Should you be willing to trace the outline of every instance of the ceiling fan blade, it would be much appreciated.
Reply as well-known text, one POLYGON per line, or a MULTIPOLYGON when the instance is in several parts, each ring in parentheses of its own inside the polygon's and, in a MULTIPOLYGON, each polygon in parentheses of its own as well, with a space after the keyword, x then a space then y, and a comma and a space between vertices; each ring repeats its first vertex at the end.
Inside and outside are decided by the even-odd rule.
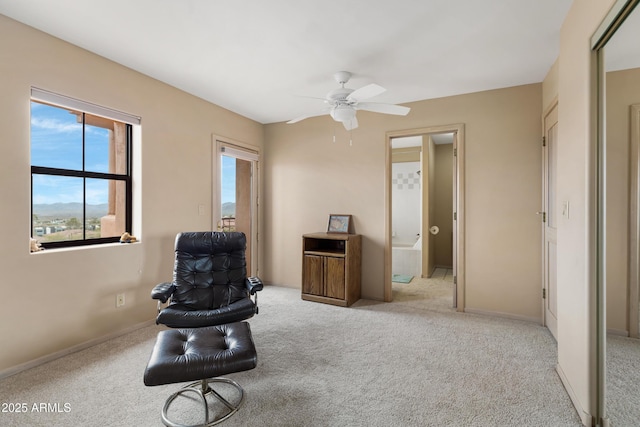
POLYGON ((363 103, 359 103, 354 106, 355 109, 368 111, 386 114, 401 115, 407 115, 411 108, 399 105, 391 104, 377 103, 365 102, 363 103))
POLYGON ((300 95, 296 95, 296 98, 300 98, 311 99, 321 100, 325 102, 327 102, 329 101, 325 98, 318 97, 314 96, 300 95))
POLYGON ((355 90, 348 95, 346 99, 349 101, 357 101, 367 99, 378 95, 386 91, 386 89, 376 84, 371 84, 355 90))
POLYGON ((301 116, 297 117, 285 123, 290 124, 296 123, 305 119, 318 116, 324 115, 328 113, 330 109, 330 107, 328 107, 317 113, 314 113, 301 116))
POLYGON ((352 119, 347 121, 343 122, 343 124, 346 130, 349 131, 354 129, 358 127, 358 122, 356 117, 354 116, 352 119))

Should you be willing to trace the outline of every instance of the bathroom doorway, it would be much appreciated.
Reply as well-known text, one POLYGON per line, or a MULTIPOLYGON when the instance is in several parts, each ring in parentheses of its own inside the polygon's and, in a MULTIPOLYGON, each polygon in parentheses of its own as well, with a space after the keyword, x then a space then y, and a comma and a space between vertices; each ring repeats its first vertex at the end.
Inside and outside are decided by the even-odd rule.
POLYGON ((422 151, 423 141, 423 136, 412 136, 391 139, 392 155, 392 276, 392 282, 409 284, 413 279, 431 275, 431 265, 423 265, 422 252, 422 221, 423 215, 429 215, 428 193, 424 193, 424 184, 429 182, 429 168, 424 168, 422 151), (425 179, 421 173, 426 172, 425 179), (423 214, 425 206, 427 211, 423 214), (427 200, 423 200, 426 194, 427 200))
POLYGON ((443 285, 448 288, 448 305, 462 312, 464 306, 461 255, 463 201, 461 197, 462 181, 461 170, 464 133, 463 124, 389 133, 387 135, 387 175, 386 186, 387 236, 385 248, 385 301, 391 301, 398 292, 406 284, 410 294, 420 294, 419 298, 428 299, 425 288, 435 286, 435 279, 444 280, 443 285))

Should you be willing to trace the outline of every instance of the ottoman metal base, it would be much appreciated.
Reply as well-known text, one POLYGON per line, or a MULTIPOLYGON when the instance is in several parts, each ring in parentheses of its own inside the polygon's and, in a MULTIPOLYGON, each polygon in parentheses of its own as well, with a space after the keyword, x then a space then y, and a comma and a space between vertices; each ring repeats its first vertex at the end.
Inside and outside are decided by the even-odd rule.
POLYGON ((166 401, 162 411, 162 420, 166 427, 180 427, 213 426, 226 420, 238 411, 244 399, 244 391, 238 383, 232 380, 225 378, 214 378, 199 381, 189 384, 171 395, 166 401), (168 411, 171 404, 178 396, 191 392, 197 394, 203 403, 205 424, 190 425, 186 425, 173 422, 168 417, 168 411), (215 397, 227 407, 228 411, 221 416, 216 417, 209 419, 209 406, 205 396, 210 394, 215 397), (233 399, 236 402, 231 402, 209 386, 213 383, 224 383, 233 386, 239 393, 239 398, 233 399))

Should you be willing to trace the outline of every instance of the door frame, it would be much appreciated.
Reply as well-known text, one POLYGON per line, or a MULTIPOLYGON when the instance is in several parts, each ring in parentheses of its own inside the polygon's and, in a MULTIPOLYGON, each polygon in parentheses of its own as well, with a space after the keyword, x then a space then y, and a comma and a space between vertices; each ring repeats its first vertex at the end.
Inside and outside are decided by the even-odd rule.
MULTIPOLYGON (((554 325, 553 330, 549 326, 547 315, 547 308, 548 302, 551 298, 548 284, 549 266, 547 249, 547 225, 550 221, 551 215, 549 211, 548 193, 549 187, 548 159, 549 151, 549 143, 543 138, 542 151, 542 211, 537 213, 544 215, 541 219, 542 229, 542 281, 541 285, 543 294, 541 301, 542 309, 542 325, 548 328, 557 341, 557 323, 554 325), (544 293, 546 288, 546 297, 544 293)), ((547 138, 547 119, 553 111, 558 109, 558 97, 556 96, 542 114, 542 137, 547 138)), ((558 211, 557 200, 556 201, 554 216, 558 211)), ((556 287, 557 285, 557 269, 556 271, 556 287)), ((556 235, 556 246, 557 244, 557 233, 556 235)), ((555 297, 557 298, 557 289, 555 297)))
POLYGON ((212 135, 213 154, 212 158, 213 168, 212 203, 212 230, 216 230, 218 224, 221 219, 221 196, 220 187, 222 180, 221 156, 223 146, 227 149, 231 157, 239 158, 243 160, 251 161, 255 168, 252 168, 251 184, 252 188, 251 201, 251 240, 251 265, 247 266, 247 273, 251 276, 259 276, 259 249, 260 245, 259 240, 260 232, 259 228, 260 224, 259 217, 259 199, 260 183, 259 179, 260 151, 258 147, 229 138, 215 135, 212 135))
POLYGON ((453 301, 457 311, 463 312, 465 307, 465 263, 464 259, 465 249, 464 244, 465 240, 464 181, 464 163, 465 129, 463 123, 386 132, 385 145, 385 233, 384 260, 384 301, 389 303, 392 299, 392 270, 391 266, 392 256, 392 207, 391 203, 392 191, 392 159, 391 140, 395 138, 447 133, 455 133, 454 148, 454 183, 455 211, 456 219, 454 223, 454 290, 453 301))
POLYGON ((630 142, 630 165, 629 208, 629 242, 628 244, 629 258, 628 299, 628 329, 630 337, 640 338, 639 312, 640 296, 640 192, 640 104, 634 104, 630 106, 630 123, 631 127, 630 142))

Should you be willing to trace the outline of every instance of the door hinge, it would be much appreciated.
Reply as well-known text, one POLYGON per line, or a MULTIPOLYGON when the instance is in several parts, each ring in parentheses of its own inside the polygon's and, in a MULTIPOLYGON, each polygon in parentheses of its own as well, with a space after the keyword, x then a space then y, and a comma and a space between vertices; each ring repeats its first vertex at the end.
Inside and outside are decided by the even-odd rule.
POLYGON ((454 211, 453 216, 454 221, 457 220, 457 212, 455 212, 454 211))
POLYGON ((542 218, 543 223, 546 223, 546 212, 540 211, 535 213, 542 216, 542 218))
POLYGON ((544 299, 546 299, 546 288, 543 288, 542 297, 544 299))
POLYGON ((454 148, 453 151, 453 155, 454 157, 457 156, 457 148, 454 148))
POLYGON ((544 135, 542 138, 542 146, 545 147, 546 147, 546 138, 544 135))
POLYGON ((453 284, 457 284, 457 276, 453 276, 453 284))

